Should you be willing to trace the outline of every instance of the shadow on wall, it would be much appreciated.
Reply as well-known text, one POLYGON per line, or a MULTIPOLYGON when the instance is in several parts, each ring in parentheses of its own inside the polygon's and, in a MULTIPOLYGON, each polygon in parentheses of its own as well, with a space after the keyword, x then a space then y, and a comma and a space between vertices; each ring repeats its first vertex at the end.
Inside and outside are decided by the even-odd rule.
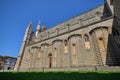
POLYGON ((106 60, 106 64, 110 66, 120 66, 120 27, 119 22, 120 24, 120 19, 118 17, 114 17, 113 23, 112 30, 111 34, 108 35, 108 40, 107 51, 106 60))
POLYGON ((111 5, 115 6, 113 7, 114 9, 114 18, 113 22, 112 31, 110 35, 109 33, 108 40, 107 50, 107 54, 106 58, 107 56, 106 63, 107 65, 112 66, 120 66, 120 5, 119 7, 120 3, 120 0, 111 0, 112 4, 111 5))

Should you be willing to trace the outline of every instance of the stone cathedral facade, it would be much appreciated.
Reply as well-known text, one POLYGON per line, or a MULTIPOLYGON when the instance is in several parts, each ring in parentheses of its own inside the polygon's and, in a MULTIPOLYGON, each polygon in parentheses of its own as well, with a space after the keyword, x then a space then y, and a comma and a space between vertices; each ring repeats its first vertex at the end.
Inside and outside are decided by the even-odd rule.
POLYGON ((118 0, 105 0, 104 4, 80 15, 74 17, 49 29, 45 29, 47 28, 44 26, 42 28, 40 22, 38 23, 37 28, 35 32, 32 31, 32 23, 29 24, 26 30, 24 38, 20 52, 17 61, 15 68, 15 70, 39 70, 44 68, 51 69, 58 68, 56 69, 69 68, 91 67, 98 66, 119 66, 120 64, 120 9, 119 5, 120 1, 118 0))

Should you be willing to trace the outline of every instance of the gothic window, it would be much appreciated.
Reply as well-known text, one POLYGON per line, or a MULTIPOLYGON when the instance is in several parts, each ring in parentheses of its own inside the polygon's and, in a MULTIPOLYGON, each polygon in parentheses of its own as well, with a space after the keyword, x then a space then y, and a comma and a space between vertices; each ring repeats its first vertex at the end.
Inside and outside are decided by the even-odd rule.
POLYGON ((56 59, 57 55, 57 50, 58 49, 54 48, 54 56, 56 59))
POLYGON ((68 43, 66 39, 64 42, 65 47, 64 45, 64 53, 68 53, 68 43))
POLYGON ((85 47, 87 50, 90 49, 90 43, 89 38, 86 34, 84 37, 85 41, 85 47))
POLYGON ((105 51, 104 41, 102 37, 101 38, 100 36, 99 40, 98 44, 99 42, 99 47, 100 51, 105 51))
POLYGON ((74 44, 72 44, 72 49, 74 57, 76 54, 76 45, 74 44))

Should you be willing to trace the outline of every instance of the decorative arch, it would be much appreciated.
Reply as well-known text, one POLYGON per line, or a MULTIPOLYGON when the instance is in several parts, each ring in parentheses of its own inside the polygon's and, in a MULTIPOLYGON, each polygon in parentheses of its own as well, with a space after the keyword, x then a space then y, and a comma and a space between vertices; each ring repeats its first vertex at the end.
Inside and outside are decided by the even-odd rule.
POLYGON ((68 40, 64 40, 65 47, 66 46, 68 46, 68 40))
POLYGON ((95 44, 92 46, 94 47, 98 50, 95 52, 99 53, 100 57, 98 57, 102 60, 99 61, 98 59, 98 62, 101 62, 100 65, 105 65, 106 63, 106 55, 107 57, 106 53, 107 55, 108 40, 109 35, 108 28, 110 27, 104 26, 100 26, 96 28, 95 28, 90 31, 90 35, 91 35, 93 41, 95 41, 91 43, 95 44))
POLYGON ((81 38, 81 34, 72 34, 74 35, 71 35, 68 37, 68 41, 71 37, 76 36, 80 36, 81 38))
POLYGON ((34 47, 31 47, 31 49, 38 49, 40 47, 36 46, 32 46, 34 47))
POLYGON ((41 46, 48 45, 49 45, 49 44, 45 42, 46 43, 41 44, 41 46))
POLYGON ((90 40, 88 35, 86 33, 84 36, 85 47, 88 51, 90 48, 90 40))
POLYGON ((84 36, 85 42, 88 42, 89 41, 89 37, 86 33, 84 36))
POLYGON ((39 47, 37 46, 32 46, 31 49, 31 53, 37 53, 35 52, 39 50, 39 47))
POLYGON ((94 28, 88 32, 91 34, 94 30, 96 30, 102 28, 104 28, 108 29, 108 27, 106 26, 100 26, 95 28, 94 28))
POLYGON ((61 42, 64 40, 58 39, 55 40, 51 43, 53 44, 58 41, 62 41, 61 42))
POLYGON ((68 40, 64 40, 64 53, 68 53, 68 40))
POLYGON ((76 44, 74 43, 73 42, 72 47, 73 51, 72 49, 72 55, 75 56, 76 56, 76 44))

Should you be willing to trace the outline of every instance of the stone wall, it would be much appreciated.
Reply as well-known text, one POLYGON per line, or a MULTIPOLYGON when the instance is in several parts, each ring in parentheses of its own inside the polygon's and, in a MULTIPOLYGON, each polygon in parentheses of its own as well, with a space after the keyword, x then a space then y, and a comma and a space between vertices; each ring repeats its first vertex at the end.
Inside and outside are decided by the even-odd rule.
MULTIPOLYGON (((112 0, 104 0, 106 1, 104 5, 100 6, 85 13, 75 17, 69 20, 55 26, 38 34, 38 38, 34 38, 34 39, 33 43, 26 46, 25 49, 20 68, 20 70, 50 70, 49 68, 51 68, 51 70, 108 70, 113 69, 113 67, 106 67, 108 66, 115 65, 115 64, 120 62, 119 57, 114 57, 112 56, 120 52, 119 51, 117 44, 119 44, 120 42, 119 36, 118 34, 120 30, 119 27, 119 9, 118 4, 120 3, 114 2, 112 5, 112 0), (113 13, 113 9, 113 4, 114 6, 114 11, 113 13), (113 14, 114 13, 115 17, 114 18, 113 14), (119 31, 118 32, 118 33, 115 32, 119 31)), ((119 67, 115 67, 114 71, 115 70, 119 69, 119 67)))
MULTIPOLYGON (((41 41, 37 43, 30 45, 25 48, 24 57, 23 55, 22 63, 20 69, 27 70, 25 69, 30 70, 44 68, 49 68, 49 60, 48 56, 50 52, 52 55, 52 68, 57 68, 62 67, 60 68, 71 67, 88 66, 105 65, 106 65, 105 63, 106 59, 104 58, 107 51, 100 52, 99 48, 100 49, 98 45, 102 46, 98 42, 99 37, 103 37, 104 42, 105 40, 105 45, 107 45, 107 39, 108 33, 109 35, 109 30, 111 30, 112 23, 113 19, 112 18, 104 21, 99 22, 95 24, 90 25, 83 28, 78 29, 64 34, 63 35, 59 35, 55 37, 41 41), (88 47, 90 44, 90 48, 87 48, 85 42, 85 36, 88 36, 89 38, 89 42, 88 47), (67 40, 68 44, 68 52, 66 53, 64 53, 65 48, 65 44, 64 41, 67 40), (98 38, 94 40, 95 35, 98 38), (107 37, 102 36, 99 35, 103 35, 102 34, 106 36, 107 37), (97 34, 92 34, 94 32, 97 34), (75 47, 73 46, 74 44, 75 46, 75 47), (72 49, 74 48, 75 50, 72 49), (104 33, 101 33, 102 32, 104 33), (99 51, 96 51, 97 50, 99 51), (103 54, 105 55, 102 55, 103 54)), ((105 50, 106 50, 106 46, 104 46, 105 50)))

